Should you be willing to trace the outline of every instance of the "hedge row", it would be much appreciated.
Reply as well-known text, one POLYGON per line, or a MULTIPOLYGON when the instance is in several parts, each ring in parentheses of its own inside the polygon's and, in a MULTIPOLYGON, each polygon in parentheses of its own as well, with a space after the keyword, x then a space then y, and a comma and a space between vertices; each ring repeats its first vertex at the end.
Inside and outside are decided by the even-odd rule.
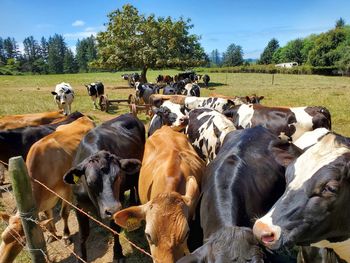
MULTIPOLYGON (((291 68, 280 68, 273 65, 252 65, 248 66, 237 66, 233 67, 211 68, 207 68, 202 70, 213 73, 266 73, 273 74, 277 73, 290 74, 316 74, 321 75, 334 76, 343 75, 341 70, 334 66, 330 67, 323 67, 303 66, 299 66, 291 68)), ((202 71, 199 68, 198 72, 202 71)))

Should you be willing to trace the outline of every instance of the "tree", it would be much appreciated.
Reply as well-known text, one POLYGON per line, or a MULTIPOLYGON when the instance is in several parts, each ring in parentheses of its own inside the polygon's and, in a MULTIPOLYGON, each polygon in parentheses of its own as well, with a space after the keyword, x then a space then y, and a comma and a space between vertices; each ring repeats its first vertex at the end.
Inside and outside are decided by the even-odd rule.
POLYGON ((272 38, 268 43, 260 57, 259 62, 259 64, 270 64, 272 63, 273 55, 279 47, 279 42, 274 38, 272 38))
POLYGON ((96 41, 94 36, 91 36, 87 38, 82 40, 78 40, 76 47, 76 56, 77 62, 79 66, 79 70, 82 72, 88 72, 89 68, 89 63, 93 61, 97 58, 97 48, 95 43, 96 41))
POLYGON ((238 45, 232 44, 230 45, 229 45, 226 52, 224 53, 223 58, 223 64, 226 66, 237 66, 242 65, 244 61, 243 58, 243 54, 242 47, 238 45))
POLYGON ((48 45, 48 65, 49 73, 59 74, 64 72, 64 69, 63 64, 65 52, 67 49, 66 45, 64 41, 63 36, 56 34, 54 36, 49 38, 48 45))
POLYGON ((64 73, 77 73, 78 71, 78 65, 74 56, 73 52, 69 49, 68 48, 65 52, 63 64, 63 69, 64 73))
POLYGON ((218 50, 219 49, 216 49, 212 51, 210 57, 210 62, 216 66, 220 66, 221 65, 221 61, 220 54, 218 50))
POLYGON ((340 17, 336 22, 335 27, 336 28, 343 28, 345 25, 345 20, 344 19, 340 17))
POLYGON ((10 59, 16 59, 19 53, 17 43, 14 38, 7 37, 3 42, 3 44, 5 59, 6 61, 10 59))
POLYGON ((193 27, 188 20, 181 18, 175 22, 169 17, 165 18, 161 17, 156 18, 153 14, 147 16, 140 14, 136 8, 129 4, 125 4, 121 10, 117 9, 108 15, 109 20, 106 32, 101 32, 97 35, 98 47, 98 58, 93 65, 98 67, 112 69, 141 69, 141 81, 147 82, 146 73, 149 68, 156 68, 173 67, 186 68, 199 65, 204 62, 204 51, 199 42, 199 37, 188 32, 193 27))
POLYGON ((40 69, 37 68, 34 64, 35 61, 40 58, 41 54, 40 46, 33 36, 32 36, 25 38, 23 42, 24 50, 23 57, 23 61, 24 65, 22 65, 23 71, 29 71, 33 73, 40 73, 40 69))
POLYGON ((6 63, 6 59, 4 47, 4 42, 2 38, 0 36, 0 66, 5 64, 6 63))

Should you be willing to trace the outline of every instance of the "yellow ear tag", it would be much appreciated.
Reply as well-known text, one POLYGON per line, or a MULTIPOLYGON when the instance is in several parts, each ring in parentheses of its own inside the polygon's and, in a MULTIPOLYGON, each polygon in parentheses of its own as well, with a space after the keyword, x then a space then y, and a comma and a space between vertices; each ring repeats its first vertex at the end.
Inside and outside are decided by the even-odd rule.
POLYGON ((78 175, 73 174, 73 180, 76 185, 79 180, 81 178, 77 176, 78 175))
POLYGON ((132 231, 138 229, 141 225, 141 221, 136 218, 130 217, 127 221, 126 223, 126 227, 127 231, 132 231))

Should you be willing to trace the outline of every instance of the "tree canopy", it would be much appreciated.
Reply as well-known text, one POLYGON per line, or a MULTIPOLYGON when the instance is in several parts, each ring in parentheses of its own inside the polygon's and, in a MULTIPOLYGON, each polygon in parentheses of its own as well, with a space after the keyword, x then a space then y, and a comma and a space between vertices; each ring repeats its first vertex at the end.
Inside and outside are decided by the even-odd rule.
POLYGON ((97 35, 98 47, 98 58, 94 64, 99 67, 116 70, 125 69, 142 69, 141 79, 146 82, 146 73, 148 68, 158 68, 171 67, 184 69, 190 67, 199 65, 205 62, 206 57, 203 49, 199 43, 199 37, 188 32, 194 26, 190 24, 190 20, 185 20, 181 18, 178 20, 174 20, 170 17, 156 17, 153 14, 148 16, 139 13, 137 9, 129 4, 125 4, 121 10, 117 9, 108 15, 109 21, 107 24, 107 30, 97 35))
POLYGON ((273 55, 279 47, 279 42, 274 38, 272 38, 268 43, 260 57, 259 62, 259 64, 271 64, 272 62, 273 55))
POLYGON ((226 51, 223 55, 223 65, 226 66, 237 66, 242 65, 244 61, 243 56, 243 51, 241 46, 233 44, 232 44, 230 45, 229 45, 226 51))

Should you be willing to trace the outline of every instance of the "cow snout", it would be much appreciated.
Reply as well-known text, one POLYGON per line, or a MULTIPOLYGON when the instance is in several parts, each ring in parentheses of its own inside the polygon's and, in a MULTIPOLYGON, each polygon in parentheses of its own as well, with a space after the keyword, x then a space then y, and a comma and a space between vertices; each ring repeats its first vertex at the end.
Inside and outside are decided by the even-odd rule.
POLYGON ((274 248, 278 240, 280 235, 277 230, 278 229, 274 229, 266 224, 260 221, 257 221, 254 225, 253 230, 254 234, 262 244, 270 248, 274 248))
POLYGON ((108 218, 111 219, 113 215, 114 214, 118 211, 122 209, 122 205, 119 203, 114 206, 109 206, 104 208, 103 215, 104 218, 108 218))
POLYGON ((64 105, 67 103, 64 101, 62 101, 61 104, 64 105))

